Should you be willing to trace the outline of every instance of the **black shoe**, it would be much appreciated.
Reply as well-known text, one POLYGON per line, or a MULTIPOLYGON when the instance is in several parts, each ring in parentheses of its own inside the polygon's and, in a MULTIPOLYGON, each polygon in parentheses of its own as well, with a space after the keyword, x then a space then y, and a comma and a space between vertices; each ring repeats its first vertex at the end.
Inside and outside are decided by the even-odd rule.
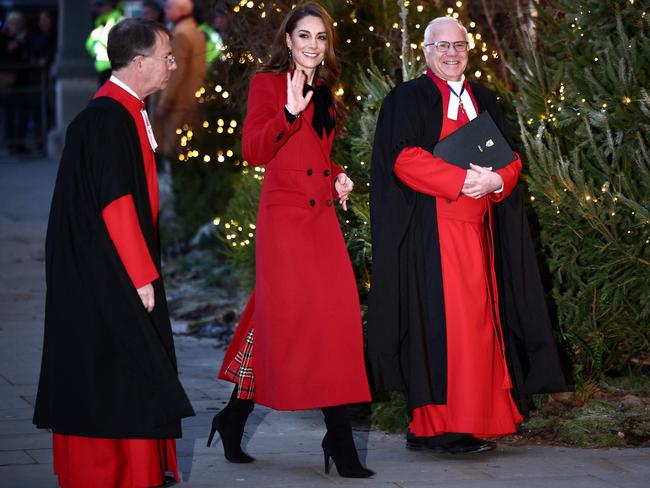
POLYGON ((431 449, 431 447, 428 443, 429 438, 425 437, 420 437, 415 435, 410 432, 407 432, 406 439, 406 448, 412 450, 424 450, 431 449))
POLYGON ((227 460, 233 463, 252 463, 255 459, 244 452, 241 448, 241 441, 244 433, 244 429, 247 418, 254 408, 254 402, 251 400, 242 400, 237 398, 237 387, 235 387, 232 394, 228 405, 214 416, 207 441, 207 448, 211 445, 215 432, 219 432, 224 450, 224 454, 227 460))
POLYGON ((344 405, 343 406, 327 407, 322 409, 325 419, 327 430, 322 442, 322 447, 324 455, 324 463, 325 473, 328 474, 330 470, 330 460, 333 460, 338 472, 341 477, 352 478, 368 478, 375 474, 375 472, 362 466, 359 459, 352 433, 351 424, 344 405))
POLYGON ((359 460, 358 454, 350 431, 350 439, 340 438, 334 441, 334 436, 330 436, 330 432, 327 432, 322 442, 322 446, 324 455, 324 465, 325 473, 328 474, 330 470, 330 460, 333 460, 338 472, 341 477, 352 478, 368 478, 374 475, 375 472, 362 466, 359 460))
POLYGON ((490 451, 496 449, 496 443, 494 442, 472 437, 468 437, 463 439, 445 444, 439 446, 440 451, 451 454, 466 454, 490 451))
POLYGON ((442 447, 454 443, 472 438, 471 434, 455 433, 447 433, 429 437, 425 436, 417 436, 409 431, 407 431, 406 440, 406 448, 412 450, 429 450, 435 452, 445 452, 442 447))
POLYGON ((159 485, 159 488, 171 487, 177 484, 177 482, 175 478, 171 476, 165 476, 164 480, 162 485, 159 485))
POLYGON ((236 463, 252 463, 255 459, 244 452, 241 448, 241 440, 243 436, 244 424, 238 425, 232 422, 232 418, 226 418, 230 416, 227 406, 213 417, 212 424, 206 445, 210 447, 213 438, 216 431, 218 431, 221 438, 225 457, 229 462, 236 463))

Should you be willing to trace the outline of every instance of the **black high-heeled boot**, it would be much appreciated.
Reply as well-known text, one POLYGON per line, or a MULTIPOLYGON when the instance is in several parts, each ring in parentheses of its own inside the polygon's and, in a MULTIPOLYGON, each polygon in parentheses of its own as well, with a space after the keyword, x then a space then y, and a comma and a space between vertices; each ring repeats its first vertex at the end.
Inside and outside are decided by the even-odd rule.
POLYGON ((232 463, 249 463, 254 461, 254 458, 245 453, 241 448, 241 443, 247 418, 254 408, 254 402, 251 400, 242 400, 237 397, 237 386, 235 386, 228 404, 220 411, 213 418, 211 427, 206 446, 210 447, 213 438, 216 431, 218 431, 222 442, 225 458, 232 463))
POLYGON ((341 477, 354 478, 367 478, 375 474, 375 472, 366 468, 361 465, 353 438, 351 424, 345 406, 337 406, 335 407, 327 407, 322 409, 325 419, 327 430, 322 442, 324 456, 325 474, 329 473, 330 467, 330 459, 333 460, 338 472, 341 477))

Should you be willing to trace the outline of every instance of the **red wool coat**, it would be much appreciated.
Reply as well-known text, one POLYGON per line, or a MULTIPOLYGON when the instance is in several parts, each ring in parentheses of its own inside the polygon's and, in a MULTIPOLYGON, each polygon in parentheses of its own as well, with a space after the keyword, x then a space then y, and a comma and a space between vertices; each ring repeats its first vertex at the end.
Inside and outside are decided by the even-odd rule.
POLYGON ((265 165, 265 173, 257 219, 256 256, 256 286, 223 362, 220 377, 241 346, 250 328, 254 328, 253 364, 255 381, 255 402, 279 410, 295 410, 369 401, 370 395, 364 363, 362 330, 359 301, 353 271, 336 214, 334 180, 343 170, 331 161, 330 154, 334 133, 322 140, 312 128, 313 103, 290 125, 283 112, 286 101, 286 74, 261 73, 255 76, 250 85, 247 117, 244 123, 242 145, 244 158, 253 166, 265 165))

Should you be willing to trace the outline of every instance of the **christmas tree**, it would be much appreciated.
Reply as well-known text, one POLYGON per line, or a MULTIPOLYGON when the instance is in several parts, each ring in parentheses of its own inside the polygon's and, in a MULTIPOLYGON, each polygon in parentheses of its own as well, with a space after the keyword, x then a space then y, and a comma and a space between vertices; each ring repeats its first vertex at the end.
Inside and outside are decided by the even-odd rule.
MULTIPOLYGON (((254 266, 254 228, 260 184, 264 172, 263 168, 250 168, 242 158, 239 143, 249 80, 262 64, 282 19, 293 6, 291 2, 279 1, 268 3, 242 0, 231 8, 231 35, 225 39, 225 61, 213 63, 205 88, 197 94, 197 100, 206 110, 206 120, 201 128, 190 128, 179 133, 179 162, 175 167, 174 181, 179 195, 179 206, 190 233, 207 221, 214 222, 217 232, 227 246, 229 257, 247 277, 246 282, 251 283, 254 266), (230 178, 232 168, 237 168, 238 176, 230 178), (228 195, 229 204, 223 205, 223 196, 228 195), (225 122, 222 129, 215 120, 225 122)), ((334 19, 338 40, 338 57, 341 64, 341 77, 332 92, 343 101, 347 112, 343 132, 338 136, 332 158, 343 166, 356 183, 351 211, 343 215, 342 222, 358 277, 362 300, 368 288, 370 259, 368 213, 368 186, 370 153, 376 117, 383 97, 395 83, 419 75, 425 68, 421 45, 424 29, 429 20, 440 15, 449 15, 461 19, 468 27, 473 48, 470 52, 470 76, 496 83, 497 52, 489 49, 475 23, 469 19, 463 2, 413 2, 397 0, 367 1, 322 1, 334 19)))
POLYGON ((521 31, 520 58, 512 64, 513 77, 520 90, 511 100, 516 108, 529 173, 527 179, 531 202, 539 219, 541 239, 552 278, 552 293, 563 338, 573 358, 577 383, 597 380, 603 373, 620 370, 641 361, 650 348, 650 148, 650 51, 648 1, 630 0, 559 0, 537 14, 533 30, 521 31))

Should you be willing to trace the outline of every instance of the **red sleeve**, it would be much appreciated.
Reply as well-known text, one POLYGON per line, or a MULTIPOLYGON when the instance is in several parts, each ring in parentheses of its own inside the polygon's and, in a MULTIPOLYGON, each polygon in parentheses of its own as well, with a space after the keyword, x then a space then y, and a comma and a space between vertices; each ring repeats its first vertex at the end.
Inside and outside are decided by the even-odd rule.
POLYGON ((278 107, 277 80, 274 79, 276 75, 258 74, 252 79, 249 91, 247 116, 244 122, 242 137, 242 153, 244 158, 250 165, 257 166, 268 163, 287 140, 300 126, 303 117, 297 117, 291 124, 285 119, 284 106, 278 107))
POLYGON ((434 156, 429 152, 419 147, 405 147, 399 154, 394 167, 394 171, 398 178, 408 186, 419 192, 434 196, 438 196, 453 200, 458 200, 468 171, 451 164, 440 158, 434 156))
POLYGON ((504 182, 502 191, 497 193, 495 192, 490 193, 488 196, 493 202, 498 202, 508 197, 514 189, 518 182, 522 167, 522 163, 518 154, 515 151, 516 159, 503 168, 495 171, 497 173, 502 176, 504 182))
POLYGON ((156 280, 159 276, 157 269, 153 262, 140 227, 132 196, 128 194, 113 201, 102 210, 102 216, 111 238, 135 288, 139 288, 156 280))

